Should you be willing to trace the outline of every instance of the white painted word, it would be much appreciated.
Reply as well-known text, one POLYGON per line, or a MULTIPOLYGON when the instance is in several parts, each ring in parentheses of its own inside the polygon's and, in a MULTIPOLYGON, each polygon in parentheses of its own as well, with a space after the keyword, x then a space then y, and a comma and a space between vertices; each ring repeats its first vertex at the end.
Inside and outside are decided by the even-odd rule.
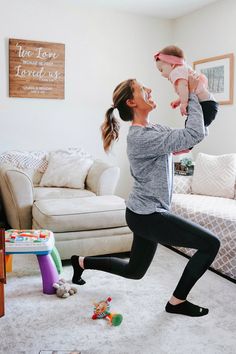
POLYGON ((29 78, 27 77, 37 78, 42 81, 54 81, 61 80, 62 78, 62 76, 60 72, 58 71, 50 72, 46 72, 44 67, 42 67, 38 70, 27 70, 22 68, 22 65, 19 65, 15 67, 16 70, 15 77, 22 78, 29 78))
POLYGON ((37 48, 35 48, 35 52, 32 52, 34 51, 24 49, 22 46, 17 43, 16 46, 16 47, 18 51, 18 57, 21 58, 32 58, 35 54, 35 58, 43 60, 54 59, 55 59, 59 56, 56 52, 52 51, 48 51, 41 47, 37 48))

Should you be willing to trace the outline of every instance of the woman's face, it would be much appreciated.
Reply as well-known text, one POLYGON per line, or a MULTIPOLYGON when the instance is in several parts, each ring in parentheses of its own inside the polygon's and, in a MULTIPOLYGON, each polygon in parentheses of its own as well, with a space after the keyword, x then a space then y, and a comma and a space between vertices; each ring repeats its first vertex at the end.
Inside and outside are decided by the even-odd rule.
POLYGON ((156 108, 156 104, 151 95, 152 90, 151 89, 146 87, 140 83, 136 81, 134 81, 133 86, 133 100, 135 104, 134 108, 141 110, 151 111, 156 108))

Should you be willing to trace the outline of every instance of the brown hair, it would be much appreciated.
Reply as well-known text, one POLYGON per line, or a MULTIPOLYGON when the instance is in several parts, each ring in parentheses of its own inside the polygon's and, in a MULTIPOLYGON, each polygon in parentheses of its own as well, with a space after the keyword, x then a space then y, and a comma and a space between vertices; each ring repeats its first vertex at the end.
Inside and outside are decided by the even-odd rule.
POLYGON ((118 140, 119 136, 120 125, 114 114, 114 109, 116 108, 118 109, 120 118, 124 121, 133 121, 133 109, 127 105, 126 101, 133 98, 133 84, 136 79, 129 79, 120 83, 115 89, 113 93, 113 105, 106 111, 105 116, 104 122, 101 126, 102 137, 104 150, 108 152, 111 146, 114 141, 118 140))
MULTIPOLYGON (((182 49, 174 45, 171 45, 166 47, 161 50, 160 51, 159 53, 170 55, 172 55, 180 58, 185 59, 184 57, 184 53, 182 49)), ((156 61, 160 60, 157 57, 156 61)))

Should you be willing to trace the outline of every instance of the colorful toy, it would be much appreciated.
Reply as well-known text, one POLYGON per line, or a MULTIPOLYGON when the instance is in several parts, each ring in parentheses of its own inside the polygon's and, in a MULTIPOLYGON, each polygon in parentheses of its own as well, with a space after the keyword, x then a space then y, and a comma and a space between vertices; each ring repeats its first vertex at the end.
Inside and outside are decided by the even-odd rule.
POLYGON ((58 273, 60 273, 62 269, 61 261, 60 256, 58 252, 55 247, 55 241, 53 232, 43 229, 38 230, 30 229, 24 230, 10 229, 5 231, 5 248, 7 260, 8 270, 12 269, 11 261, 12 263, 12 254, 35 254, 37 257, 42 278, 43 288, 43 293, 48 294, 55 294, 56 290, 53 288, 52 284, 58 281, 59 278, 58 273))
POLYGON ((34 230, 32 229, 28 230, 24 230, 10 229, 5 231, 6 254, 11 253, 16 253, 20 254, 29 253, 40 255, 46 255, 50 253, 54 246, 54 237, 52 232, 48 230, 34 230))
POLYGON ((60 280, 56 283, 53 283, 53 286, 56 290, 56 295, 61 298, 66 298, 77 293, 77 288, 76 288, 72 286, 63 279, 58 279, 60 280))
POLYGON ((46 255, 50 254, 54 262, 56 267, 59 274, 62 272, 62 265, 60 256, 54 244, 55 243, 53 234, 51 231, 43 229, 39 230, 31 229, 23 230, 11 229, 5 231, 6 255, 15 253, 22 254, 28 253, 39 255, 46 255))
POLYGON ((121 323, 123 319, 123 317, 121 314, 115 313, 111 313, 110 311, 111 297, 108 297, 107 300, 103 300, 97 303, 94 303, 94 313, 92 317, 93 320, 98 319, 103 319, 103 318, 108 320, 110 324, 111 325, 115 326, 119 326, 121 323))

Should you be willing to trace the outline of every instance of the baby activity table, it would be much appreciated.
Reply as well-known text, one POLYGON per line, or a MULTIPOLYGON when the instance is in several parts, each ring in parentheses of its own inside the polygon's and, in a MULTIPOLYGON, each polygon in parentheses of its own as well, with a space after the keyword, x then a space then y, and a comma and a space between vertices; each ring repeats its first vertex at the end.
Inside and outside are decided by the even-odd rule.
POLYGON ((55 242, 53 232, 44 229, 38 230, 21 230, 12 229, 5 231, 5 245, 6 261, 7 271, 11 271, 12 267, 12 254, 35 254, 37 257, 42 278, 43 288, 43 293, 48 294, 54 294, 55 290, 53 287, 53 283, 59 281, 59 273, 61 273, 62 267, 61 260, 58 252, 55 246, 55 242))

